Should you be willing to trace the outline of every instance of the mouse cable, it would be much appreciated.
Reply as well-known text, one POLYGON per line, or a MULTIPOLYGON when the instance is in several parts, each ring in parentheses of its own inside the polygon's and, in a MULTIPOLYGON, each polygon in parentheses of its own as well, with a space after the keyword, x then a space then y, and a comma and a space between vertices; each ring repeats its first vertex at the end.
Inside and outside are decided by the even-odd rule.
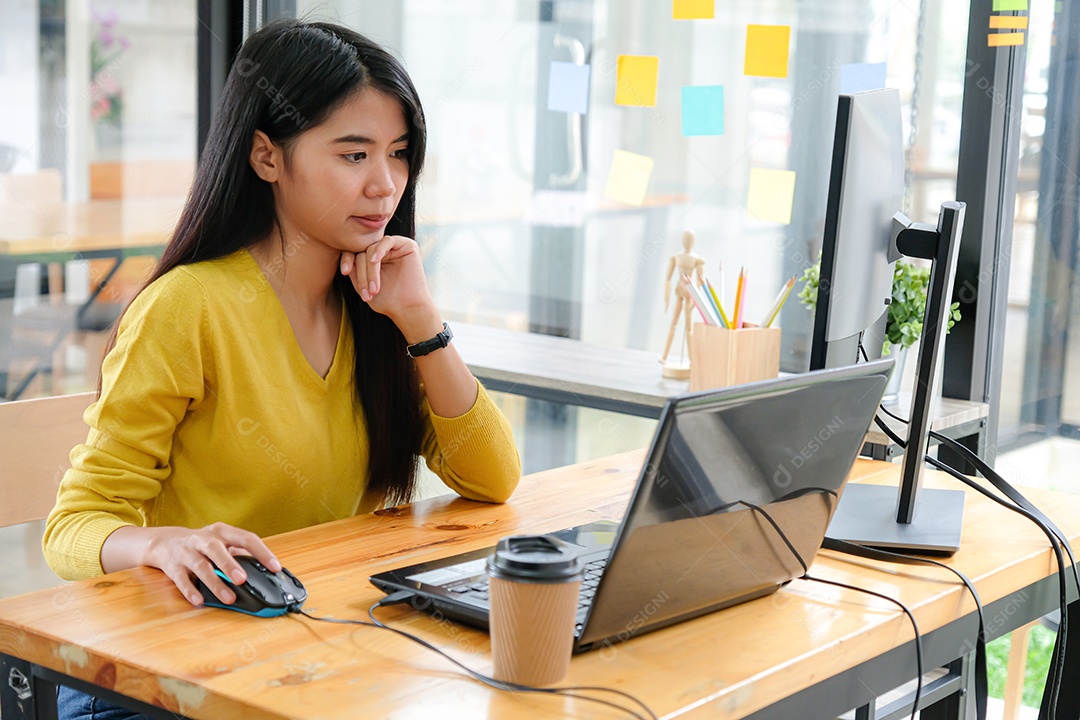
MULTIPOLYGON (((913 698, 912 705, 911 720, 916 720, 923 689, 923 669, 921 635, 916 621, 913 614, 901 601, 873 591, 839 582, 821 579, 809 575, 808 566, 804 559, 787 537, 779 525, 763 507, 743 501, 736 501, 748 507, 753 512, 761 513, 779 535, 802 568, 803 572, 799 579, 833 585, 872 595, 897 604, 910 620, 914 631, 916 655, 916 688, 913 698)), ((836 496, 834 492, 826 490, 823 492, 836 496)), ((982 715, 977 720, 985 720, 982 715)))
POLYGON ((543 688, 497 680, 470 668, 428 641, 397 628, 387 625, 375 617, 374 612, 377 608, 408 601, 413 595, 406 591, 400 591, 389 595, 370 607, 368 611, 370 621, 313 616, 297 606, 290 607, 290 612, 321 622, 358 625, 383 629, 408 639, 436 653, 461 669, 471 677, 495 689, 514 692, 526 692, 556 695, 588 701, 612 707, 640 720, 657 720, 657 716, 640 700, 628 693, 616 689, 597 686, 575 686, 543 688), (645 715, 640 714, 637 710, 608 700, 583 694, 583 691, 612 693, 623 696, 644 709, 645 715))
POLYGON ((986 650, 986 638, 984 609, 974 584, 962 572, 938 560, 870 547, 847 541, 826 537, 822 547, 837 552, 859 557, 893 563, 910 564, 932 564, 949 570, 959 578, 974 599, 978 618, 978 628, 975 647, 975 679, 976 713, 977 720, 985 720, 987 711, 988 685, 988 668, 986 650))

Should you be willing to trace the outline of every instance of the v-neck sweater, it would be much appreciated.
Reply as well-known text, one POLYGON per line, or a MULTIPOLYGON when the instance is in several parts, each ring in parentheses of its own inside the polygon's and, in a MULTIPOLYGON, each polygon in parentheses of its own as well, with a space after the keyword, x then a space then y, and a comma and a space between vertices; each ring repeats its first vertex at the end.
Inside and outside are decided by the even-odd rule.
MULTIPOLYGON (((343 317, 333 361, 325 377, 319 375, 304 356, 284 310, 258 264, 246 249, 223 258, 176 267, 143 290, 123 314, 115 346, 102 363, 102 393, 83 415, 90 428, 86 442, 73 448, 42 543, 48 564, 66 580, 101 575, 100 550, 108 536, 119 527, 177 525, 196 529, 220 521, 266 536, 377 510, 376 501, 365 494, 369 450, 364 417, 354 392, 353 334, 347 317, 343 317)), ((520 461, 508 422, 480 385, 475 405, 461 417, 446 418, 435 415, 424 400, 425 431, 421 451, 429 467, 452 489, 468 499, 496 502, 507 500, 520 476, 520 461)))

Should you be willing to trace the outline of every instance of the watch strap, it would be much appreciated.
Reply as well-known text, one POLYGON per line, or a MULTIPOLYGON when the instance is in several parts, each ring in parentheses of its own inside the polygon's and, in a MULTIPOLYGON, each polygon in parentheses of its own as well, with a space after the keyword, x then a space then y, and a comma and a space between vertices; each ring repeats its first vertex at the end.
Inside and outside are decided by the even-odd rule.
POLYGON ((406 350, 409 357, 415 358, 425 356, 438 349, 445 348, 453 337, 453 333, 446 322, 443 322, 443 330, 437 334, 432 338, 407 346, 406 350))

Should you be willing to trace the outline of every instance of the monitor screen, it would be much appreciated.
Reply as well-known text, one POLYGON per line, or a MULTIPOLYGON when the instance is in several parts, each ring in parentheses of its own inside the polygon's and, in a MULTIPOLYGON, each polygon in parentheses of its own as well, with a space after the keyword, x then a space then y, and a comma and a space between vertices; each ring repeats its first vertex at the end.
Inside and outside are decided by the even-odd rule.
POLYGON ((904 148, 899 93, 895 88, 839 96, 821 261, 810 370, 849 365, 861 361, 860 342, 867 358, 880 358, 891 290, 894 263, 898 256, 895 247, 893 216, 902 209, 904 182, 904 148))

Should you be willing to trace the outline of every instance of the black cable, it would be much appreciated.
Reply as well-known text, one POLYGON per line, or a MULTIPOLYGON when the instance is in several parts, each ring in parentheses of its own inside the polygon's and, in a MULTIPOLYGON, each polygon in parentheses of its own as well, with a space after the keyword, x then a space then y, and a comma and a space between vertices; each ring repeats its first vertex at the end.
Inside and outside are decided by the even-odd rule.
POLYGON ((823 548, 851 555, 888 562, 911 564, 931 564, 944 568, 957 576, 969 591, 976 605, 978 620, 978 629, 976 637, 976 720, 985 720, 987 710, 988 682, 985 620, 983 604, 971 580, 959 570, 937 560, 878 548, 873 548, 850 542, 826 537, 823 548))
POLYGON ((403 591, 389 595, 369 608, 368 614, 372 621, 333 618, 314 616, 298 607, 291 607, 290 611, 316 621, 372 627, 392 632, 437 653, 475 679, 498 690, 550 694, 593 702, 617 709, 639 720, 657 720, 657 717, 645 703, 632 695, 617 689, 595 686, 576 686, 543 688, 502 681, 482 674, 470 668, 431 643, 407 632, 387 625, 374 616, 374 611, 379 607, 392 605, 406 600, 412 595, 403 591), (643 708, 646 714, 642 715, 635 710, 617 703, 588 695, 580 694, 584 691, 595 692, 606 692, 622 696, 643 708))
MULTIPOLYGON (((924 460, 936 468, 942 470, 1003 506, 1022 515, 1038 526, 1046 535, 1058 561, 1060 607, 1063 618, 1067 612, 1067 582, 1062 547, 1055 532, 1042 522, 1036 514, 1041 515, 1037 510, 1033 513, 1017 504, 998 497, 953 468, 926 454, 924 460)), ((1056 705, 1064 673, 1064 648, 1067 635, 1067 624, 1059 626, 1059 642, 1055 644, 1049 683, 1052 700, 1052 709, 1056 705)), ((906 442, 898 437, 880 418, 875 417, 876 425, 895 443, 906 450, 906 442)), ((1075 580, 1076 569, 1074 561, 1073 568, 1075 580)), ((1050 718, 1055 716, 1053 709, 1050 718)), ((1011 487, 1002 480, 1003 485, 1011 487)), ((975 456, 984 466, 983 461, 975 456)))
POLYGON ((1059 642, 1055 644, 1053 659, 1053 668, 1049 682, 1051 691, 1050 719, 1054 719, 1056 715, 1056 707, 1064 670, 1064 648, 1067 635, 1067 578, 1064 556, 1061 545, 1053 531, 1032 513, 996 495, 953 468, 935 458, 926 455, 926 461, 936 468, 945 472, 997 503, 1027 518, 1042 530, 1049 540, 1058 563, 1059 593, 1062 621, 1059 626, 1059 642))
POLYGON ((1023 508, 1034 515, 1050 529, 1056 536, 1069 557, 1078 594, 1080 594, 1080 580, 1070 542, 1063 532, 1057 527, 1055 523, 1009 483, 993 468, 984 460, 971 450, 954 439, 933 431, 929 435, 947 445, 959 454, 976 468, 993 486, 1004 494, 1017 505, 1023 508))
MULTIPOLYGON (((915 720, 922 694, 923 661, 922 660, 921 635, 913 614, 901 601, 872 591, 838 582, 816 578, 809 575, 807 564, 779 526, 767 511, 762 507, 742 501, 737 501, 764 516, 781 537, 804 570, 802 579, 834 585, 869 594, 892 602, 900 606, 911 621, 915 633, 917 681, 913 702, 911 719, 915 720)), ((835 496, 833 492, 826 490, 824 491, 835 496)))
POLYGON ((923 664, 921 634, 916 620, 911 610, 899 600, 877 592, 840 582, 819 578, 804 574, 802 579, 840 587, 868 594, 896 604, 906 614, 914 629, 917 671, 916 686, 913 702, 911 717, 914 720, 917 716, 923 688, 923 664))

